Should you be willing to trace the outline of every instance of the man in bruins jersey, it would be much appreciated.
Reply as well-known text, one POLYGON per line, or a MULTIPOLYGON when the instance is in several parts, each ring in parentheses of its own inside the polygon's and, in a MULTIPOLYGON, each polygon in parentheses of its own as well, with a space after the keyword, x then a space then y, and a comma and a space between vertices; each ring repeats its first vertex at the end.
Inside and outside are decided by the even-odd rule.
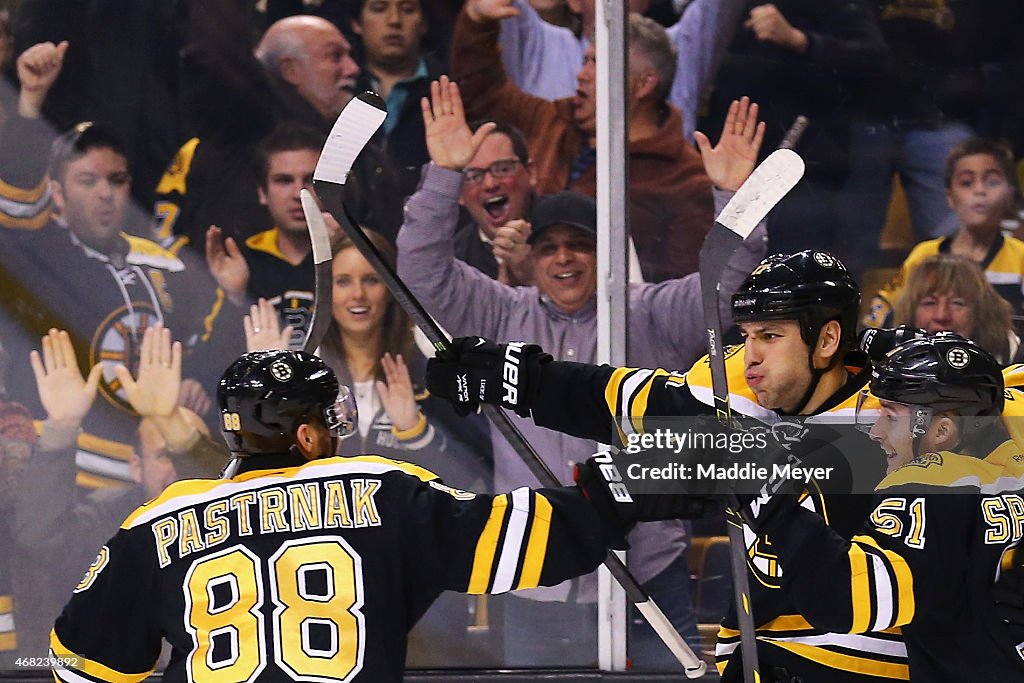
POLYGON ((754 523, 759 532, 768 532, 786 573, 788 590, 803 616, 818 627, 852 634, 902 627, 913 680, 956 681, 968 680, 1007 681, 1024 677, 1024 655, 992 602, 992 587, 1024 534, 1024 457, 1001 423, 1004 389, 1000 367, 991 355, 967 339, 949 332, 903 343, 873 370, 870 388, 882 407, 870 434, 889 455, 906 463, 882 480, 864 531, 850 539, 841 538, 818 517, 797 504, 796 496, 775 496, 761 508, 768 511, 754 523))
MULTIPOLYGON (((51 142, 42 130, 35 139, 36 152, 50 148, 49 184, 60 218, 51 218, 41 229, 28 232, 0 231, 0 329, 10 355, 20 362, 12 364, 7 388, 37 415, 43 415, 28 361, 29 353, 52 328, 68 330, 81 368, 87 372, 101 364, 100 400, 87 417, 79 441, 80 483, 95 488, 130 482, 129 461, 137 418, 114 371, 119 363, 135 369, 144 332, 151 325, 160 321, 192 350, 201 343, 220 309, 212 288, 178 258, 152 241, 127 233, 131 178, 124 145, 117 131, 107 124, 84 122, 51 142)), ((210 412, 212 391, 219 372, 211 369, 215 360, 207 354, 189 353, 182 390, 183 404, 201 414, 210 412)), ((0 139, 0 158, 9 140, 0 139)))
POLYGON ((488 594, 552 584, 592 571, 634 522, 674 517, 686 510, 685 496, 674 497, 681 507, 666 506, 667 496, 634 497, 633 504, 615 503, 594 461, 581 465, 580 487, 515 491, 501 495, 479 495, 446 487, 432 473, 416 466, 375 456, 335 457, 338 438, 355 429, 355 410, 339 398, 339 381, 321 359, 303 352, 269 351, 244 354, 226 370, 217 393, 224 435, 233 456, 230 479, 180 481, 130 515, 116 535, 102 548, 56 623, 50 639, 57 681, 141 681, 152 672, 165 637, 173 649, 163 679, 170 682, 335 680, 389 682, 402 680, 407 632, 443 590, 488 594))
MULTIPOLYGON (((826 252, 806 251, 791 255, 773 255, 762 262, 739 287, 732 300, 733 317, 744 336, 744 345, 727 350, 726 361, 733 410, 777 425, 799 415, 798 430, 813 429, 827 442, 836 434, 824 422, 844 417, 852 425, 858 398, 869 377, 866 358, 854 349, 860 289, 841 262, 826 252)), ((655 428, 655 417, 714 414, 709 362, 706 356, 684 374, 563 362, 540 362, 536 353, 518 355, 518 345, 494 345, 467 338, 454 340, 451 350, 433 361, 428 371, 428 389, 466 409, 480 401, 497 403, 532 417, 538 425, 605 443, 626 444, 630 436, 655 428), (514 374, 506 368, 507 353, 519 361, 514 374)), ((907 679, 906 652, 898 633, 886 632, 857 636, 817 629, 802 616, 788 594, 769 539, 746 533, 754 616, 756 620, 760 666, 766 680, 851 681, 907 679)), ((806 505, 822 515, 842 538, 852 538, 869 512, 872 495, 849 495, 851 471, 842 476, 810 485, 806 505)), ((742 680, 737 619, 732 611, 724 618, 715 653, 723 680, 742 680)), ((873 472, 863 473, 873 486, 884 477, 884 459, 867 457, 863 464, 873 472)), ((874 452, 865 435, 859 453, 874 452)))

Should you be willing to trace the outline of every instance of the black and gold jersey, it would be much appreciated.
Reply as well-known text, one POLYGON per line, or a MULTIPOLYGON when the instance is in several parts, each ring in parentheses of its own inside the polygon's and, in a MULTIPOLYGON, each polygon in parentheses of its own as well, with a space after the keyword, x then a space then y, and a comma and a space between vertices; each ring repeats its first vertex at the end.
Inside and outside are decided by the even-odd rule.
POLYGON ((186 246, 200 254, 204 251, 206 230, 215 224, 240 244, 254 233, 271 228, 272 221, 265 207, 259 203, 256 191, 255 149, 253 145, 240 143, 234 147, 207 142, 195 137, 185 142, 171 161, 157 185, 153 210, 156 238, 162 246, 178 250, 186 246))
POLYGON ((276 227, 270 230, 259 232, 246 240, 243 252, 250 269, 248 292, 253 301, 261 297, 266 298, 278 311, 281 328, 292 326, 292 348, 301 348, 311 321, 314 306, 315 272, 311 251, 300 264, 293 265, 284 258, 278 246, 278 234, 280 229, 276 227))
POLYGON ((47 172, 48 150, 54 135, 50 124, 43 118, 27 119, 17 115, 8 116, 0 132, 0 223, 0 228, 21 231, 33 231, 42 228, 52 216, 53 208, 47 172))
POLYGON ((990 590, 1024 535, 1024 455, 1013 441, 1005 441, 984 460, 948 452, 923 454, 881 481, 863 532, 845 540, 829 529, 820 518, 795 508, 773 533, 774 547, 787 574, 788 590, 804 618, 820 628, 860 635, 902 627, 913 680, 944 681, 976 680, 997 681, 1020 680, 1024 675, 1024 651, 1018 653, 1007 627, 995 614, 990 590))
POLYGON ((56 622, 51 639, 57 680, 78 683, 85 681, 141 681, 154 669, 164 637, 173 648, 163 679, 172 683, 306 680, 401 681, 408 632, 442 590, 482 594, 553 584, 592 571, 606 555, 607 534, 598 514, 575 488, 518 490, 502 495, 473 494, 444 486, 433 474, 413 465, 374 456, 322 459, 298 466, 292 458, 271 456, 261 467, 226 480, 179 482, 129 516, 115 536, 102 548, 56 622))
MULTIPOLYGON (((219 302, 188 272, 180 259, 151 241, 122 232, 122 252, 105 256, 80 242, 67 228, 53 222, 38 231, 7 238, 0 253, 0 290, 5 294, 0 305, 0 323, 6 351, 18 362, 11 363, 6 381, 9 393, 24 402, 36 416, 44 415, 28 360, 30 350, 39 348, 40 340, 52 327, 69 331, 80 369, 86 374, 95 364, 103 365, 98 397, 84 421, 77 456, 83 486, 98 487, 130 482, 129 461, 138 420, 114 371, 122 363, 135 372, 143 333, 151 325, 160 321, 190 350, 208 333, 219 312, 219 302)), ((212 372, 199 367, 215 360, 191 352, 185 362, 186 377, 207 376, 212 372)))
MULTIPOLYGON (((705 356, 684 373, 557 362, 546 363, 539 398, 532 415, 538 425, 606 443, 627 444, 629 437, 663 425, 665 417, 715 414, 709 360, 705 356)), ((908 677, 906 651, 898 631, 853 635, 816 628, 803 617, 786 590, 786 579, 769 537, 759 537, 744 526, 753 612, 757 625, 759 659, 762 667, 783 667, 807 680, 849 681, 904 680, 908 677)), ((872 494, 850 494, 853 472, 846 472, 825 482, 810 482, 801 505, 821 516, 839 536, 849 539, 859 532, 873 500, 872 494)), ((801 419, 811 439, 828 441, 836 423, 854 424, 858 397, 870 378, 865 361, 857 354, 847 354, 848 383, 813 415, 801 419)), ((743 346, 726 348, 726 367, 732 408, 739 414, 758 419, 779 429, 785 428, 785 417, 760 406, 746 384, 743 346)), ((716 650, 717 667, 725 680, 741 680, 738 622, 732 604, 721 625, 716 650)), ((884 477, 884 459, 878 447, 860 433, 866 465, 861 475, 874 473, 867 491, 884 477)), ((874 410, 878 405, 871 397, 861 409, 874 410)))

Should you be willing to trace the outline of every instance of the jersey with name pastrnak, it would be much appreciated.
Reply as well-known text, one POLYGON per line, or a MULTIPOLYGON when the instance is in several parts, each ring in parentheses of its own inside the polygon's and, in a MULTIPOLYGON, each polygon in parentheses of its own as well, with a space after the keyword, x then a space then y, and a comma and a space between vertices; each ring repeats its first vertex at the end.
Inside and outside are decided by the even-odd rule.
POLYGON ((409 464, 373 456, 319 459, 304 465, 249 471, 228 480, 179 482, 131 515, 98 555, 55 624, 51 642, 58 681, 142 681, 153 669, 165 637, 173 649, 163 680, 170 682, 229 683, 260 681, 401 681, 404 665, 407 633, 443 589, 484 594, 552 584, 594 570, 606 554, 606 531, 595 511, 576 489, 518 489, 502 496, 478 495, 445 487, 432 473, 409 464))

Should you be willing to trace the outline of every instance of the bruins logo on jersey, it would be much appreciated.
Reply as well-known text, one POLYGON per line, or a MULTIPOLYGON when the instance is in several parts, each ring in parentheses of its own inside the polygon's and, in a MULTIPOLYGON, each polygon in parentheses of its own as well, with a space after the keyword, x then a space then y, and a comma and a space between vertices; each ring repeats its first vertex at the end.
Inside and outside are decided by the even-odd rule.
MULTIPOLYGON (((778 562, 778 556, 772 546, 770 538, 766 536, 757 537, 744 523, 743 528, 745 543, 747 547, 747 564, 754 578, 765 587, 775 589, 780 588, 783 571, 778 562)), ((819 490, 813 493, 806 491, 801 495, 800 506, 820 514, 828 520, 822 495, 819 490)))
POLYGON ((119 365, 125 365, 131 372, 133 376, 137 376, 142 338, 147 327, 162 320, 162 316, 149 303, 133 302, 132 307, 122 306, 117 308, 98 326, 90 346, 89 355, 90 367, 99 363, 103 365, 102 378, 100 385, 100 392, 106 400, 118 408, 127 412, 134 413, 122 386, 115 373, 115 368, 119 365))
POLYGON ((305 340, 306 333, 310 326, 315 302, 313 292, 290 290, 281 295, 267 299, 278 311, 282 327, 289 326, 293 329, 289 344, 289 348, 300 349, 305 340))
POLYGON ((936 452, 930 452, 918 455, 911 459, 905 466, 912 466, 924 468, 934 465, 941 466, 943 463, 943 459, 940 453, 936 452))

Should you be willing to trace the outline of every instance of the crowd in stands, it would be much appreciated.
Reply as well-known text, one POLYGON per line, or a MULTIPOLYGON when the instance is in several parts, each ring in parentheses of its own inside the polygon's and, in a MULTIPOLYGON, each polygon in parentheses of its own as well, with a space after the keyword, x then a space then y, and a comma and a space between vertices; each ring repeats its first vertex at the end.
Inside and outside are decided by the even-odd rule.
MULTIPOLYGON (((597 343, 597 97, 596 0, 84 0, 0 0, 0 560, 0 671, 20 656, 44 656, 50 625, 99 548, 131 510, 181 477, 215 477, 226 460, 213 399, 220 372, 245 350, 302 347, 316 306, 313 258, 299 191, 312 188, 313 170, 333 121, 356 93, 373 89, 387 102, 387 119, 358 158, 345 186, 345 205, 429 312, 451 335, 536 342, 559 360, 594 362, 597 343)), ((951 330, 973 339, 1007 364, 1024 360, 1024 241, 1018 238, 1024 149, 1024 5, 1012 2, 877 0, 628 0, 627 169, 629 236, 639 267, 630 289, 628 365, 683 370, 705 353, 697 254, 718 210, 801 114, 811 121, 797 148, 808 166, 804 179, 745 243, 721 275, 721 308, 728 323, 730 294, 767 253, 826 249, 879 289, 866 290, 862 326, 951 330), (901 201, 910 213, 905 245, 884 244, 901 201)), ((321 353, 358 405, 359 427, 340 452, 377 454, 422 464, 459 489, 492 491, 537 484, 503 437, 479 416, 462 417, 423 389, 426 360, 432 351, 367 261, 325 212, 331 234, 333 306, 321 353)), ((412 666, 594 666, 597 661, 596 580, 592 577, 483 601, 446 595, 413 631, 412 666)), ((630 538, 629 565, 681 632, 699 648, 686 552, 694 533, 690 521, 641 526, 630 538)), ((514 419, 563 482, 596 444, 514 419)), ((629 648, 636 668, 671 669, 677 665, 638 622, 629 648)))

